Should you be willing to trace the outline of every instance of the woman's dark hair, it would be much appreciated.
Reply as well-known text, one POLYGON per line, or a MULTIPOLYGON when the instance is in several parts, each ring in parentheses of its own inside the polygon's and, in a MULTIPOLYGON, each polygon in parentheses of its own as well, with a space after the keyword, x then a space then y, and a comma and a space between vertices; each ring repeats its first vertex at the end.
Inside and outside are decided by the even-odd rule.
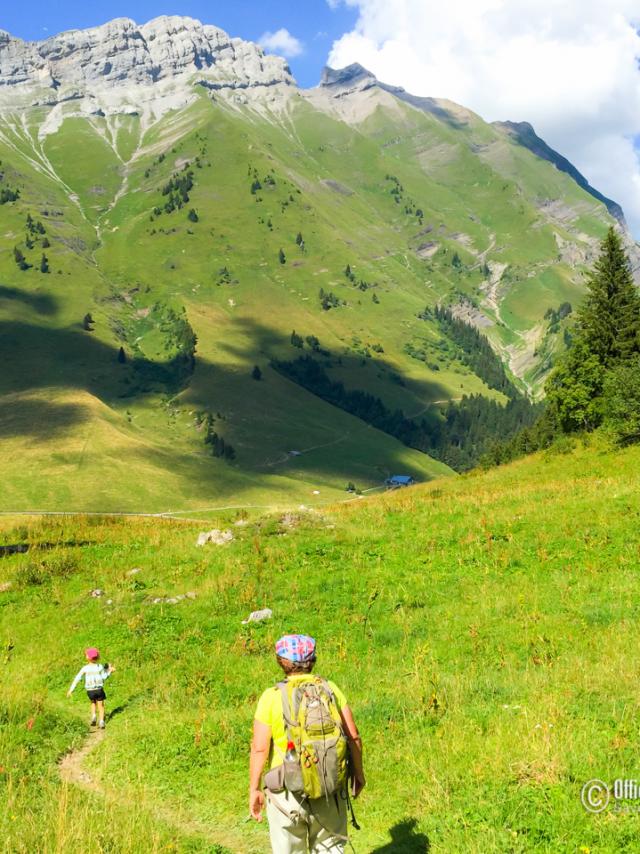
POLYGON ((311 659, 304 662, 293 662, 278 655, 276 655, 277 662, 287 676, 298 673, 311 673, 316 662, 315 656, 311 659))

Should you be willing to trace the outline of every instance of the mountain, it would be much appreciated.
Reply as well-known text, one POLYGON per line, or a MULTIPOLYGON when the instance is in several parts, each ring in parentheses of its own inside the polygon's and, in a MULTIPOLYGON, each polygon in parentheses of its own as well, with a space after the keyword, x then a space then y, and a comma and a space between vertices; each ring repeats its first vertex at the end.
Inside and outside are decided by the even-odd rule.
POLYGON ((283 59, 265 55, 259 47, 188 18, 162 17, 141 26, 127 19, 30 43, 0 34, 0 355, 4 368, 0 381, 5 508, 136 509, 159 511, 223 505, 317 503, 343 496, 346 485, 375 490, 393 473, 423 480, 469 466, 488 439, 530 418, 522 394, 537 396, 583 291, 582 275, 610 223, 624 230, 601 199, 541 150, 446 99, 417 98, 381 83, 361 66, 326 71, 318 88, 300 90, 283 59), (494 350, 462 333, 435 315, 437 305, 480 330, 494 350), (483 395, 469 406, 464 395, 483 395))

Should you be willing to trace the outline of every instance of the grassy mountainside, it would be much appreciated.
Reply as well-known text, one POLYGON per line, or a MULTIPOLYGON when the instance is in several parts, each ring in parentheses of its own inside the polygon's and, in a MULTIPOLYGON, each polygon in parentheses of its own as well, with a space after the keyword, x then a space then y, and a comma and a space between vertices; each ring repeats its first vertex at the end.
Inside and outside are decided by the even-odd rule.
POLYGON ((2 359, 0 430, 6 450, 2 465, 4 508, 166 509, 336 499, 349 481, 366 490, 398 471, 426 481, 447 467, 329 405, 271 369, 270 363, 312 353, 336 382, 378 396, 389 410, 401 409, 406 416, 437 418, 438 406, 471 393, 506 402, 465 364, 462 352, 424 309, 442 302, 483 327, 519 388, 536 393, 553 353, 562 347, 561 328, 545 314, 581 297, 579 270, 611 219, 605 208, 570 178, 476 116, 453 105, 432 113, 377 88, 334 99, 330 89, 258 109, 202 91, 196 103, 146 126, 138 115, 77 117, 72 103, 56 106, 57 126, 44 106, 0 117, 0 186, 20 195, 0 206, 0 355, 2 359), (235 461, 213 458, 202 426, 210 415, 213 430, 235 449, 235 461), (302 349, 291 344, 293 330, 302 338, 302 349), (132 474, 123 490, 123 469, 132 474), (263 379, 250 376, 256 364, 263 379))
POLYGON ((0 558, 0 634, 4 645, 0 678, 1 832, 6 851, 214 851, 259 852, 267 850, 266 830, 244 821, 249 732, 256 696, 276 677, 271 652, 275 637, 287 630, 309 631, 319 639, 319 669, 344 686, 364 735, 369 785, 357 809, 363 830, 353 836, 357 852, 412 851, 427 836, 433 852, 634 851, 638 847, 634 814, 588 815, 580 804, 580 788, 590 778, 632 777, 638 747, 635 661, 640 653, 633 622, 640 598, 637 563, 639 449, 613 453, 595 441, 570 453, 532 457, 510 466, 335 507, 322 513, 260 516, 241 526, 231 512, 217 520, 236 537, 228 546, 195 547, 198 524, 154 520, 2 519, 2 542, 34 544, 30 552, 0 558), (63 697, 87 644, 95 642, 118 668, 108 692, 113 716, 106 734, 85 763, 94 791, 60 784, 55 761, 86 738, 86 700, 63 697), (250 609, 271 606, 275 619, 264 625, 241 626, 250 609))

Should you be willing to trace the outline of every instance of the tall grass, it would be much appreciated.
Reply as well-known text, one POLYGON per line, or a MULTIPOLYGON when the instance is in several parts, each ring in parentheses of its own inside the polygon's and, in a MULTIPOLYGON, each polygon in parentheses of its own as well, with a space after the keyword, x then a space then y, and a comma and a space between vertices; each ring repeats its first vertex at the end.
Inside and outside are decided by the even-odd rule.
MULTIPOLYGON (((393 851, 412 851, 427 836, 433 852, 636 851, 635 815, 611 811, 599 816, 587 814, 580 803, 581 784, 592 778, 634 777, 639 746, 636 662, 640 655, 635 619, 640 607, 640 579, 637 575, 640 450, 613 453, 597 444, 566 455, 537 456, 506 467, 317 513, 267 517, 233 529, 235 538, 229 546, 196 548, 197 526, 162 521, 70 522, 62 540, 90 541, 88 545, 6 557, 0 563, 0 581, 13 584, 0 598, 3 787, 10 807, 0 819, 0 831, 15 850, 78 851, 86 838, 103 851, 184 850, 268 851, 266 829, 246 822, 246 769, 251 721, 257 697, 277 676, 272 653, 274 640, 284 631, 309 631, 319 640, 319 670, 343 686, 364 736, 368 786, 357 808, 363 830, 352 835, 358 854, 394 845, 393 851), (61 785, 56 759, 86 736, 88 707, 81 695, 67 702, 63 695, 90 642, 119 667, 107 689, 112 716, 105 739, 87 761, 103 795, 61 785), (50 561, 63 567, 71 554, 75 562, 71 572, 44 572, 40 584, 24 584, 25 567, 50 561), (241 625, 250 609, 271 606, 275 619, 262 625, 241 625), (197 597, 166 603, 189 591, 197 597), (105 591, 101 598, 88 595, 97 587, 105 591)), ((47 522, 28 523, 28 541, 53 537, 47 522)))

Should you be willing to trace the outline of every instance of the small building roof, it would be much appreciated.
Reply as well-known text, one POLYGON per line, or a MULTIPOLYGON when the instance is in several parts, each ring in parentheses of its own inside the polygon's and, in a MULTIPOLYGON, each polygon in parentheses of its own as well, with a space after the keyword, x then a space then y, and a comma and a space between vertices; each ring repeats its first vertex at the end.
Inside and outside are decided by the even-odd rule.
POLYGON ((398 484, 402 484, 406 485, 411 484, 414 480, 412 476, 404 475, 393 475, 388 479, 388 483, 398 484))

